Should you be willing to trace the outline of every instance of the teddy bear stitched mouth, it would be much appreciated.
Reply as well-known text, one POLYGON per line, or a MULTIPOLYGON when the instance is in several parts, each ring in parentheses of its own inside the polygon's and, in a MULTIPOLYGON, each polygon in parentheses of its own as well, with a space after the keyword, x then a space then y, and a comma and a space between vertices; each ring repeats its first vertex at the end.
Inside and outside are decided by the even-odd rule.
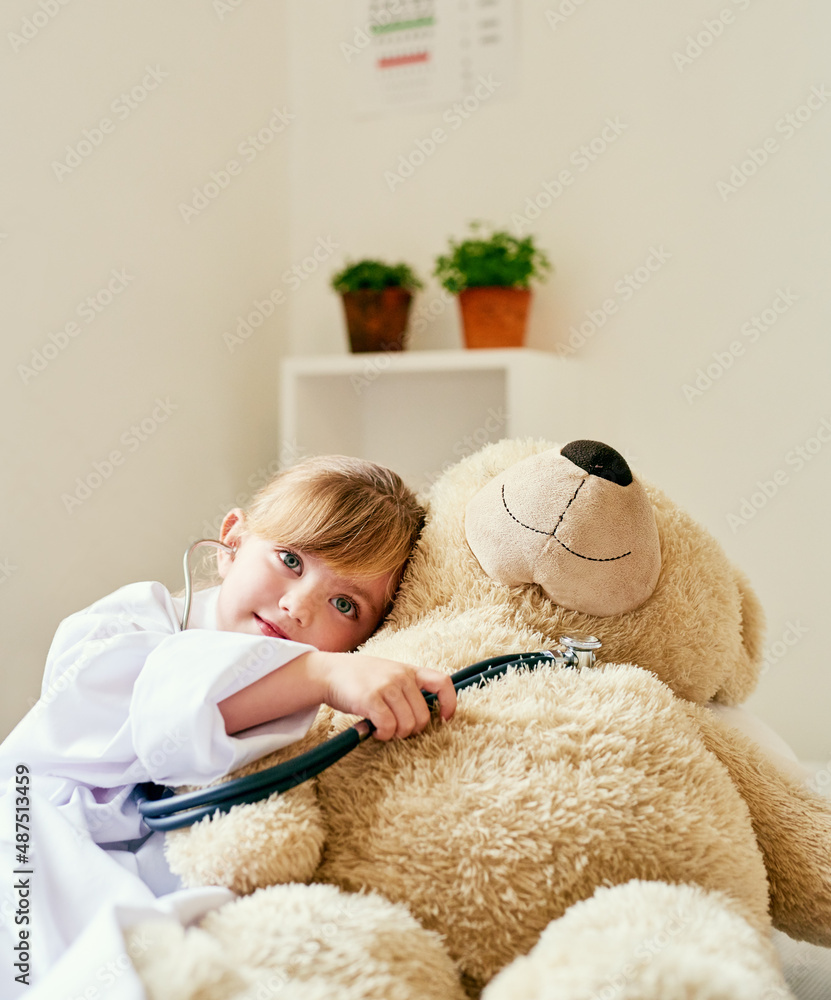
POLYGON ((502 502, 505 510, 512 519, 523 528, 551 537, 568 552, 584 560, 600 562, 615 561, 631 555, 631 550, 617 556, 600 558, 587 556, 573 550, 558 538, 556 534, 569 508, 576 498, 587 479, 583 479, 578 485, 574 493, 563 511, 559 516, 553 531, 548 531, 531 526, 519 520, 510 509, 505 498, 505 484, 502 484, 501 492, 502 502))

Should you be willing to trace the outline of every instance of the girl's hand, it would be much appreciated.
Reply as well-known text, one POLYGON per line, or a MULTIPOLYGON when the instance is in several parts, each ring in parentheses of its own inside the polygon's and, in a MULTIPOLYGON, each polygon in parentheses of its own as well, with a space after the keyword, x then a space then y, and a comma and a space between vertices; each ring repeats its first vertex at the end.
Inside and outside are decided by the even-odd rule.
POLYGON ((379 739, 404 738, 422 731, 430 721, 430 710, 420 689, 437 694, 443 719, 449 719, 456 710, 456 694, 449 676, 438 671, 362 654, 318 652, 307 654, 309 674, 318 676, 324 686, 323 702, 340 711, 368 718, 375 727, 374 736, 379 739))

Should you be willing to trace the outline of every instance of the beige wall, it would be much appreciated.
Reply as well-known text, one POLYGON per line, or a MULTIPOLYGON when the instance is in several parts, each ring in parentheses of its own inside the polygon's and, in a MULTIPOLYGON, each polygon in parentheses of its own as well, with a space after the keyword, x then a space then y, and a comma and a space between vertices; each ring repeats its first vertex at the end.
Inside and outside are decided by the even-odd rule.
POLYGON ((262 475, 257 471, 279 457, 275 385, 286 325, 285 302, 245 342, 227 344, 223 335, 281 284, 280 275, 289 266, 287 152, 293 121, 270 123, 274 109, 291 114, 286 66, 285 7, 278 3, 244 3, 222 16, 209 1, 181 0, 176 3, 74 2, 63 5, 14 0, 2 10, 0 97, 3 107, 0 265, 4 363, 0 371, 4 434, 0 558, 4 693, 0 731, 10 728, 37 694, 46 650, 60 618, 127 582, 157 578, 178 590, 182 548, 262 475), (212 171, 227 185, 198 212, 182 211, 211 180, 212 171), (247 135, 263 130, 260 148, 248 144, 247 135), (239 163, 238 173, 221 176, 231 159, 239 163))
MULTIPOLYGON (((831 40, 831 9, 819 0, 775 4, 746 0, 615 3, 611 0, 519 2, 519 52, 512 98, 486 101, 457 129, 448 128, 443 109, 355 120, 350 85, 358 56, 348 63, 339 46, 355 39, 354 4, 299 0, 291 5, 298 113, 292 181, 292 248, 296 256, 325 232, 349 255, 387 255, 408 260, 426 274, 449 235, 461 235, 469 219, 484 218, 505 226, 537 200, 539 211, 530 227, 556 264, 556 275, 536 298, 530 345, 552 349, 584 322, 572 367, 585 392, 585 435, 615 444, 646 477, 661 485, 706 524, 753 580, 769 615, 770 662, 752 706, 808 758, 831 759, 831 676, 824 650, 831 539, 825 510, 831 481, 831 350, 828 337, 831 108, 827 54, 831 40), (393 190, 384 178, 442 126, 447 139, 393 190), (768 139, 767 161, 734 193, 716 186, 768 139), (709 364, 720 377, 698 395, 683 392, 709 364), (568 169, 572 181, 551 201, 543 186, 568 169), (714 39, 697 57, 686 36, 703 32, 714 39), (590 161, 581 148, 604 134, 607 146, 590 161), (767 330, 748 327, 769 308, 767 330), (807 118, 790 130, 787 114, 807 118)), ((322 280, 292 302, 292 352, 343 351, 339 305, 322 280)), ((455 308, 448 308, 411 338, 413 347, 451 347, 460 344, 455 308)), ((558 441, 557 390, 541 405, 539 433, 558 441)), ((415 304, 416 313, 440 299, 433 282, 415 304)))
MULTIPOLYGON (((336 0, 176 4, 79 3, 64 4, 17 52, 9 39, 0 77, 5 129, 0 215, 6 436, 0 598, 4 640, 5 729, 35 695, 50 634, 62 616, 126 581, 154 576, 176 588, 182 540, 195 537, 280 455, 275 390, 278 355, 346 350, 338 304, 326 282, 344 256, 379 255, 408 259, 426 275, 446 238, 478 216, 505 225, 537 198, 540 210, 532 225, 558 270, 536 299, 529 343, 552 350, 581 322, 590 333, 573 351, 573 376, 585 388, 585 436, 605 438, 706 524, 753 579, 770 617, 770 663, 752 706, 808 758, 828 761, 831 682, 822 644, 831 539, 824 520, 831 466, 823 420, 831 421, 828 332, 829 102, 810 93, 824 94, 831 16, 820 0, 795 0, 786 8, 757 0, 626 4, 519 1, 519 53, 512 97, 486 102, 395 191, 383 178, 442 122, 444 109, 357 120, 352 115, 351 70, 339 47, 355 35, 354 5, 336 0), (61 499, 115 450, 124 461, 71 513, 61 499), (113 126, 80 165, 58 178, 52 165, 109 116, 113 126), (723 197, 716 185, 768 139, 777 144, 742 188, 723 197), (234 159, 240 168, 202 211, 185 220, 179 208, 234 159), (672 58, 722 10, 730 12, 717 39, 681 69, 672 58), (284 299, 244 343, 222 338, 273 291, 284 299), (76 306, 114 280, 113 268, 130 279, 91 323, 79 317, 76 306), (75 319, 80 330, 27 382, 18 370, 75 319), (129 115, 112 107, 156 66, 165 75, 129 115), (270 121, 283 130, 249 162, 238 146, 270 121), (618 135, 588 164, 579 149, 602 134, 608 119, 619 122, 618 135), (316 250, 325 260, 294 289, 284 274, 316 250), (683 391, 707 365, 723 366, 722 376, 690 400, 683 391), (778 304, 775 322, 755 339, 747 324, 778 304), (543 191, 564 169, 573 181, 549 204, 543 191), (649 279, 629 295, 625 282, 649 261, 649 279), (144 420, 154 429, 133 448, 130 428, 144 420), (163 422, 153 421, 158 398, 176 407, 163 422), (789 135, 786 115, 808 117, 789 135), (609 300, 618 308, 591 332, 609 300), (733 343, 745 350, 724 367, 733 343)), ((459 345, 456 312, 448 307, 413 337, 413 348, 459 345)), ((6 34, 43 8, 16 0, 3 6, 6 34)), ((556 386, 540 411, 539 434, 558 439, 556 386)), ((432 282, 415 305, 418 313, 439 295, 432 282)))

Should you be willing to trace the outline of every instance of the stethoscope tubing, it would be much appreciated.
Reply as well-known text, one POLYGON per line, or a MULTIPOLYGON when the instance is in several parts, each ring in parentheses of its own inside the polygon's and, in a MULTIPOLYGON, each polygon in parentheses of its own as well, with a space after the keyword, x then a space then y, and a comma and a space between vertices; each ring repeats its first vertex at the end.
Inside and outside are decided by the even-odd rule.
MULTIPOLYGON (((208 788, 176 795, 168 788, 160 799, 144 799, 139 796, 138 809, 147 826, 154 831, 169 831, 190 825, 209 815, 228 812, 234 805, 251 803, 288 790, 319 774, 342 758, 374 731, 374 725, 365 718, 329 740, 294 758, 258 772, 208 788)), ((547 662, 556 661, 554 654, 546 650, 532 653, 509 654, 488 658, 464 668, 451 676, 456 692, 487 682, 503 675, 512 667, 526 667, 532 670, 547 662)), ((430 708, 438 701, 436 694, 422 692, 430 708)))
POLYGON ((183 557, 183 571, 185 583, 185 595, 182 619, 180 625, 180 630, 184 631, 188 628, 193 592, 193 577, 190 565, 191 555, 197 548, 206 545, 210 545, 216 548, 222 549, 233 554, 235 547, 214 539, 204 538, 196 541, 187 548, 183 557))

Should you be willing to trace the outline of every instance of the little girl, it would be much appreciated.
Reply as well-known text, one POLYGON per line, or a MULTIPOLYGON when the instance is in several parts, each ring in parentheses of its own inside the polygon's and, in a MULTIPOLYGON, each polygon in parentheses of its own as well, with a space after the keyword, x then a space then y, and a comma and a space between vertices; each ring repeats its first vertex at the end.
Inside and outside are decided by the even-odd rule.
POLYGON ((323 703, 372 720, 377 738, 403 737, 422 731, 431 716, 420 689, 436 692, 445 720, 456 710, 451 679, 439 672, 351 652, 373 634, 389 608, 425 513, 397 475, 371 463, 339 457, 309 459, 278 475, 256 495, 248 511, 232 510, 223 520, 217 567, 221 585, 195 593, 187 630, 181 631, 182 603, 158 583, 131 584, 61 622, 48 655, 40 700, 0 747, 5 794, 0 801, 0 862, 3 866, 0 996, 95 996, 110 954, 118 969, 119 997, 144 995, 125 952, 121 930, 149 913, 175 915, 186 924, 233 897, 227 889, 183 889, 163 860, 163 834, 150 834, 138 813, 135 785, 150 781, 165 785, 206 784, 303 736, 323 703), (20 774, 29 776, 24 795, 29 842, 28 859, 14 850, 20 774))

